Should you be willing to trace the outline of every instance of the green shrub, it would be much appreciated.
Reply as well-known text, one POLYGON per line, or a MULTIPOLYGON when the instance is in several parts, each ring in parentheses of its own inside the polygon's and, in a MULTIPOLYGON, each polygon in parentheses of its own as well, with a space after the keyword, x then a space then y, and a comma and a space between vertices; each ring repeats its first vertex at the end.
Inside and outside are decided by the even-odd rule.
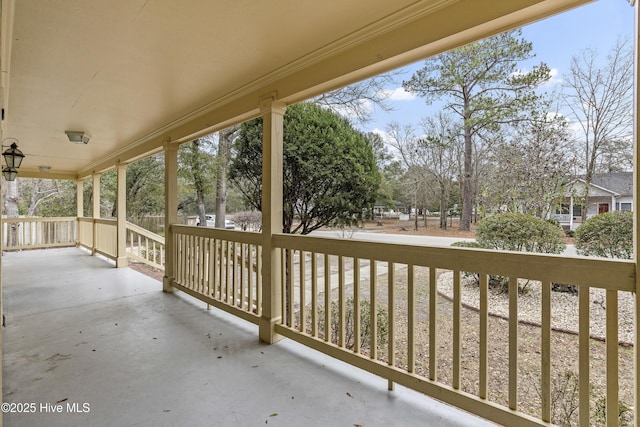
POLYGON ((526 214, 516 213, 504 213, 488 217, 477 223, 476 230, 476 240, 484 247, 500 250, 519 251, 560 254, 566 247, 561 229, 549 222, 526 214))
POLYGON ((614 211, 616 212, 603 213, 590 218, 578 227, 574 234, 575 243, 578 254, 583 255, 593 255, 603 257, 614 258, 631 259, 633 255, 633 216, 632 212, 624 211, 614 211))

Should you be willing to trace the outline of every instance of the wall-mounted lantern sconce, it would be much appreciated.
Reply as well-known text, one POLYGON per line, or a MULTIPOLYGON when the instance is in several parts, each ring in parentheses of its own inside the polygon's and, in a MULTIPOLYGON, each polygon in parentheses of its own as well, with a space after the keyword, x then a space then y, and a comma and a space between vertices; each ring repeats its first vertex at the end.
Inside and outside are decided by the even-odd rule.
POLYGON ((85 133, 86 132, 78 131, 64 131, 67 136, 70 142, 77 144, 88 144, 89 140, 90 140, 90 136, 85 133))
MULTIPOLYGON (((3 142, 7 140, 11 140, 13 141, 11 145, 1 154, 4 158, 6 166, 2 170, 3 175, 7 181, 14 181, 17 176, 17 170, 20 166, 25 156, 17 147, 17 139, 13 138, 6 138, 3 142)), ((6 145, 2 145, 3 148, 7 147, 6 145)))

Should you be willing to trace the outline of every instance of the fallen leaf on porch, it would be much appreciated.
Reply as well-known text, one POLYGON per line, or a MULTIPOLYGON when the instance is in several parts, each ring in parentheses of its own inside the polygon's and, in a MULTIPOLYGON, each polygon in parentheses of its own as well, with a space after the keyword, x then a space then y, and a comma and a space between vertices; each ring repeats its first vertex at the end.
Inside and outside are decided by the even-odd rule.
POLYGON ((217 356, 218 359, 221 359, 223 357, 221 356, 217 356))
POLYGON ((252 368, 256 368, 260 365, 253 365, 252 368))
POLYGON ((162 411, 166 413, 170 412, 170 410, 169 409, 165 409, 165 410, 162 411))
POLYGON ((352 398, 354 397, 348 392, 347 391, 346 395, 352 398))
POLYGON ((361 424, 354 424, 354 427, 363 427, 363 425, 361 424))
POLYGON ((270 415, 270 417, 274 417, 279 415, 276 413, 274 413, 270 415))
POLYGON ((56 402, 58 404, 64 402, 68 400, 68 398, 65 398, 56 402))

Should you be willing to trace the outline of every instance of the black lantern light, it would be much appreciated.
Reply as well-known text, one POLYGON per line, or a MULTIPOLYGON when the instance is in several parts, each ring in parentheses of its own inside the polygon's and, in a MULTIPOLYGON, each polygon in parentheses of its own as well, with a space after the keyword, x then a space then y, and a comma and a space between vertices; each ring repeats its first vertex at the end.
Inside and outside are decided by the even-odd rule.
POLYGON ((10 145, 8 149, 3 152, 2 155, 4 158, 6 166, 2 170, 4 178, 8 181, 15 181, 17 174, 17 170, 20 166, 25 156, 22 151, 18 149, 17 144, 17 140, 14 138, 10 138, 15 141, 10 145))

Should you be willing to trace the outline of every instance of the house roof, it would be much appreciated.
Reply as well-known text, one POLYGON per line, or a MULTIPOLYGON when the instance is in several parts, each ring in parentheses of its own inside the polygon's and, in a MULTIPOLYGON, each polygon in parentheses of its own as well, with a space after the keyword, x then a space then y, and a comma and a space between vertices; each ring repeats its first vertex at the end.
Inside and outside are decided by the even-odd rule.
POLYGON ((596 174, 592 179, 592 184, 594 184, 620 196, 631 196, 633 193, 633 172, 616 172, 614 173, 610 173, 596 174))
POLYGON ((163 149, 163 144, 183 142, 259 115, 260 101, 269 97, 290 104, 354 82, 584 4, 590 0, 419 0, 227 1, 112 0, 108 1, 67 0, 5 0, 1 2, 0 72, 0 102, 3 118, 0 123, 3 138, 12 137, 19 139, 19 147, 27 155, 19 172, 20 176, 40 176, 38 165, 51 166, 49 177, 83 178, 163 149), (65 134, 66 130, 87 132, 92 138, 87 145, 71 145, 65 134))

